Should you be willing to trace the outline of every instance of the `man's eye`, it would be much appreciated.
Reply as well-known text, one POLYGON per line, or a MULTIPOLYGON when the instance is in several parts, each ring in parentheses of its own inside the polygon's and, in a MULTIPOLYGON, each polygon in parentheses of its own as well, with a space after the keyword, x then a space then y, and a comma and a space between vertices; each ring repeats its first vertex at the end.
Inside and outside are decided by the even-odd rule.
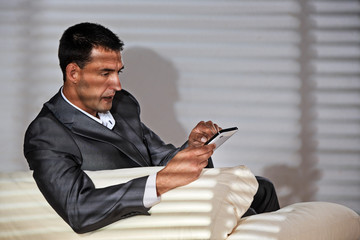
POLYGON ((109 73, 108 72, 104 72, 100 74, 105 77, 109 75, 109 73))

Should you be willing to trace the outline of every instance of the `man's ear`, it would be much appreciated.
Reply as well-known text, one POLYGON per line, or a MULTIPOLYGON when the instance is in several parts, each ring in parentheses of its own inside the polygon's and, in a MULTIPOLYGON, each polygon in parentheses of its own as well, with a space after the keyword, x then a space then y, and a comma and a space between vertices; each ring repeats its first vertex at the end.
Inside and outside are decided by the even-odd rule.
POLYGON ((81 70, 79 66, 75 63, 69 63, 66 68, 66 80, 67 80, 75 84, 79 81, 80 75, 80 70, 81 70))

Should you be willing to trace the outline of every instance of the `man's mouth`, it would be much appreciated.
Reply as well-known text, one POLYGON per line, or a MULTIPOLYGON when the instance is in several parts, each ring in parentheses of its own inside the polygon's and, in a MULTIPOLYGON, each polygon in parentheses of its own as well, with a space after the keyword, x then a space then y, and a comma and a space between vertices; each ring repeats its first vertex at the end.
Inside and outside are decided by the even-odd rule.
POLYGON ((107 96, 103 97, 104 100, 108 101, 112 101, 114 96, 107 96))

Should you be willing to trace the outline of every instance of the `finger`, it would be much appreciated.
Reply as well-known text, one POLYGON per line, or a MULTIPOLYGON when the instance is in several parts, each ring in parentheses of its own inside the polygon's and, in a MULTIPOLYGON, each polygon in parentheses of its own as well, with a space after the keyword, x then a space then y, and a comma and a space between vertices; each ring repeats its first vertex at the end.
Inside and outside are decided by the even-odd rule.
POLYGON ((193 149, 195 155, 199 157, 205 157, 210 156, 212 155, 215 148, 215 144, 211 144, 207 145, 204 145, 200 147, 194 148, 193 149))
POLYGON ((208 139, 202 132, 200 133, 194 133, 194 141, 200 144, 204 144, 207 140, 208 139))
POLYGON ((216 124, 213 123, 212 126, 215 132, 214 134, 218 133, 218 129, 216 125, 216 124))
POLYGON ((208 129, 210 129, 210 130, 213 135, 217 133, 218 132, 215 126, 213 125, 215 124, 211 121, 207 121, 205 124, 208 129))
POLYGON ((206 160, 199 163, 199 164, 201 168, 205 168, 208 164, 208 159, 206 159, 206 160))
POLYGON ((200 121, 193 130, 190 136, 192 142, 200 145, 206 143, 208 140, 209 139, 218 132, 220 128, 219 128, 217 124, 215 124, 211 121, 206 121, 208 122, 200 121))
POLYGON ((217 125, 217 124, 210 121, 212 123, 212 127, 215 131, 215 133, 217 133, 221 130, 223 129, 217 125))
POLYGON ((209 130, 212 131, 214 130, 213 122, 212 121, 208 121, 206 122, 202 121, 200 122, 199 122, 195 128, 196 129, 201 132, 209 132, 209 130))
MULTIPOLYGON (((202 137, 206 137, 204 138, 209 139, 212 136, 217 133, 217 130, 212 121, 208 121, 206 122, 200 122, 196 129, 198 133, 202 134, 202 137)), ((202 139, 204 140, 206 139, 202 139)))
POLYGON ((221 128, 216 124, 214 124, 214 125, 217 130, 218 133, 221 129, 222 130, 222 128, 221 128))

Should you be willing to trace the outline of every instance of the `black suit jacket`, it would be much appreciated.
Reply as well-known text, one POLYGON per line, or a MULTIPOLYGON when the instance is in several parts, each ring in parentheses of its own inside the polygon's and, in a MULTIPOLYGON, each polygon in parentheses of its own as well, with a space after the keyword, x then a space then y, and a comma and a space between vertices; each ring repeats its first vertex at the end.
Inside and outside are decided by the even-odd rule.
MULTIPOLYGON (((86 232, 94 230, 124 218, 140 214, 148 214, 148 209, 143 206, 143 198, 147 177, 138 178, 125 183, 104 188, 96 189, 90 178, 82 170, 101 170, 148 166, 164 166, 180 150, 186 146, 186 143, 179 149, 170 144, 166 144, 153 132, 140 121, 140 111, 138 103, 134 97, 123 89, 122 91, 116 93, 111 111, 116 122, 114 129, 110 130, 79 111, 67 103, 62 97, 60 91, 43 106, 42 110, 26 131, 24 143, 24 154, 33 173, 34 178, 39 188, 49 203, 66 222, 78 233, 86 232)), ((209 167, 213 167, 210 159, 209 167)))

